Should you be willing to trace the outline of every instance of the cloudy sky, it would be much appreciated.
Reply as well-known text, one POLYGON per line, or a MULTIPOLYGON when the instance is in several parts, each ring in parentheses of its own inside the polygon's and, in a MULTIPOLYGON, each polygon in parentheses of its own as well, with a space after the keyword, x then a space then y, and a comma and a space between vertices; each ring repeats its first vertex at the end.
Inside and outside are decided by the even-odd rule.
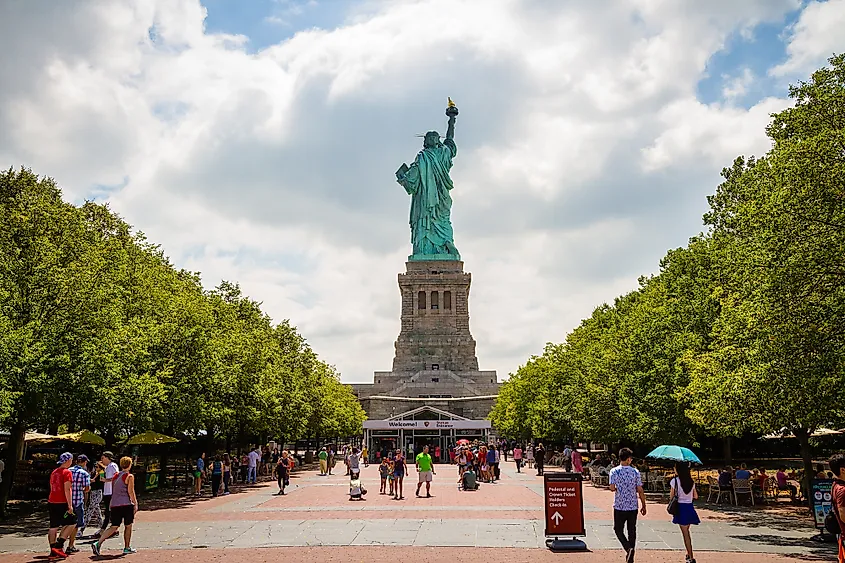
POLYGON ((26 165, 59 181, 69 199, 104 201, 166 249, 177 266, 200 271, 208 288, 223 279, 236 281, 277 320, 290 318, 325 360, 336 365, 348 383, 371 380, 373 370, 390 370, 400 306, 396 277, 409 253, 408 196, 394 180, 393 171, 416 156, 422 131, 445 128, 446 96, 459 104, 453 216, 456 243, 473 278, 470 312, 481 367, 506 376, 549 341, 559 341, 599 304, 635 287, 638 275, 652 273, 668 248, 680 246, 702 229, 701 216, 722 170, 738 154, 760 154, 769 148, 764 133, 769 114, 786 106, 787 85, 823 65, 831 53, 845 51, 845 0, 641 0, 592 2, 553 0, 173 0, 103 1, 4 0, 0 5, 0 167, 26 165))

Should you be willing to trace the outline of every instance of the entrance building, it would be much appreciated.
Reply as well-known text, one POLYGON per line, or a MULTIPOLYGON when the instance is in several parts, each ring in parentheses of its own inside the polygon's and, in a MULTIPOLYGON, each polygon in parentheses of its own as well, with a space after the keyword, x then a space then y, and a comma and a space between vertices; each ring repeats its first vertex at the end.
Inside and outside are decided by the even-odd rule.
MULTIPOLYGON (((486 441, 490 438, 491 424, 489 420, 474 420, 456 415, 452 413, 429 406, 420 407, 382 420, 368 420, 364 422, 364 443, 369 448, 371 462, 375 462, 390 452, 400 448, 407 454, 420 453, 427 444, 430 449, 430 454, 435 461, 441 463, 449 463, 449 450, 461 439, 486 441)), ((408 462, 413 464, 413 457, 408 454, 408 462)))

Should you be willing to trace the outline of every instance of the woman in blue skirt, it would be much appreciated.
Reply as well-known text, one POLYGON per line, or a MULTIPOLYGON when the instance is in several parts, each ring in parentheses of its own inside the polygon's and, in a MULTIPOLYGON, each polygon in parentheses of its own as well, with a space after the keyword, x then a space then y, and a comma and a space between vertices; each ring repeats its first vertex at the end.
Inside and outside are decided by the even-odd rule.
POLYGON ((700 525, 700 520, 692 502, 699 497, 693 480, 690 473, 690 467, 688 463, 677 462, 675 466, 676 477, 671 480, 670 485, 671 489, 670 500, 677 495, 678 503, 678 512, 673 518, 673 523, 679 525, 682 533, 687 553, 686 558, 686 563, 695 563, 690 532, 690 525, 700 525))

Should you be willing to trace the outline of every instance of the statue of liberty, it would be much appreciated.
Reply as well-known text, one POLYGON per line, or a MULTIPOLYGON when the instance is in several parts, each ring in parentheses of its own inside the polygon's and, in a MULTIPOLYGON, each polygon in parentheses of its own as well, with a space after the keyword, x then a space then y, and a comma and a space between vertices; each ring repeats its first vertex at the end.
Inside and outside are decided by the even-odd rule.
POLYGON ((446 137, 442 142, 438 131, 430 131, 424 135, 423 148, 409 168, 404 162, 396 174, 397 180, 411 196, 410 224, 413 255, 409 256, 410 261, 437 260, 460 260, 460 255, 454 244, 450 216, 452 201, 450 194, 453 184, 449 174, 457 149, 454 139, 454 128, 458 109, 450 98, 446 112, 448 119, 446 137))

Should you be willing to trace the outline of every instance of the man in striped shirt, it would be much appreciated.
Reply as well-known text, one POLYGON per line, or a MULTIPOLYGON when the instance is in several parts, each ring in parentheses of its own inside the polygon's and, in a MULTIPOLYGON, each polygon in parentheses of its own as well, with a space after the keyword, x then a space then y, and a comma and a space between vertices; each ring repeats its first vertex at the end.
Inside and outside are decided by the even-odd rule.
POLYGON ((69 544, 66 553, 70 554, 80 551, 75 546, 75 539, 81 536, 85 526, 84 509, 85 502, 90 489, 90 475, 87 469, 88 457, 80 453, 77 457, 76 464, 70 468, 72 479, 72 503, 77 520, 77 534, 72 534, 69 539, 69 544))

